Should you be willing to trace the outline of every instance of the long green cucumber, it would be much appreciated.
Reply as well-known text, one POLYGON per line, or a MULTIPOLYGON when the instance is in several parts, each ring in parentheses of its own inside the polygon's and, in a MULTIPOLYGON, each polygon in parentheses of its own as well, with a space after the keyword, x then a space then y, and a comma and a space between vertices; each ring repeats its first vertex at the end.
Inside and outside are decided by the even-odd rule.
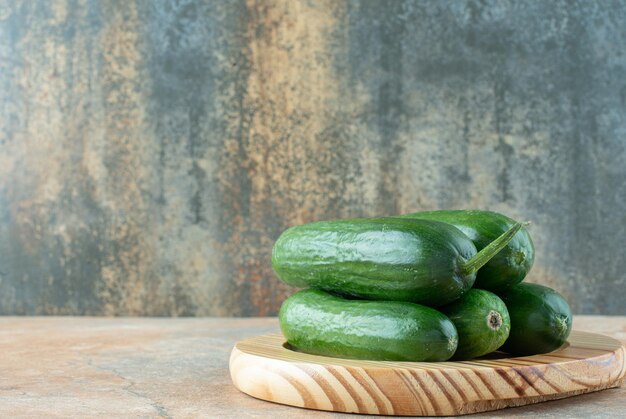
POLYGON ((473 288, 458 300, 450 304, 440 308, 440 311, 450 318, 457 330, 459 338, 458 347, 452 359, 457 360, 467 360, 487 354, 496 350, 503 345, 509 335, 510 327, 510 320, 506 305, 498 296, 488 291, 473 288))
MULTIPOLYGON (((501 290, 521 282, 530 270, 534 260, 534 246, 528 231, 523 227, 504 248, 478 271, 474 287, 495 291, 501 290)), ((418 212, 401 216, 407 218, 432 220, 452 224, 470 238, 479 251, 500 235, 515 225, 516 221, 496 212, 475 210, 451 210, 444 211, 418 212)))
POLYGON ((272 255, 272 265, 280 280, 297 287, 311 287, 364 299, 406 301, 435 307, 455 300, 472 287, 478 269, 502 249, 521 227, 518 223, 477 253, 475 246, 460 230, 448 224, 434 221, 397 218, 374 218, 316 222, 292 227, 283 232, 274 245, 272 255))
POLYGON ((521 283, 510 288, 500 294, 508 309, 511 321, 511 329, 509 337, 501 349, 506 352, 519 356, 523 356, 551 352, 564 344, 571 331, 572 323, 572 313, 566 300, 556 291, 548 287, 537 284, 521 283))
POLYGON ((335 296, 320 290, 308 289, 293 294, 282 305, 279 314, 280 327, 289 344, 296 350, 312 354, 343 358, 378 360, 413 361, 444 361, 450 358, 457 348, 457 333, 453 324, 447 317, 434 309, 412 303, 391 301, 350 300, 335 296))

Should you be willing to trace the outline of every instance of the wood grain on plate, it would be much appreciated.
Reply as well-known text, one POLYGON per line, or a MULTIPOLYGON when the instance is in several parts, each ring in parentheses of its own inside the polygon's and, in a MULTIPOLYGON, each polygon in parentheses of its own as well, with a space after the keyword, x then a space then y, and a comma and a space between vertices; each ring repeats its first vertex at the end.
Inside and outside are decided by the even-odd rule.
POLYGON ((238 342, 232 350, 230 361, 230 372, 233 383, 241 391, 257 398, 288 405, 330 411, 393 415, 437 416, 474 413, 562 398, 618 386, 623 382, 626 371, 624 347, 616 339, 593 333, 574 331, 565 345, 556 351, 536 356, 511 358, 495 355, 464 362, 402 362, 351 360, 311 355, 293 351, 286 346, 282 335, 276 334, 255 337, 238 342))

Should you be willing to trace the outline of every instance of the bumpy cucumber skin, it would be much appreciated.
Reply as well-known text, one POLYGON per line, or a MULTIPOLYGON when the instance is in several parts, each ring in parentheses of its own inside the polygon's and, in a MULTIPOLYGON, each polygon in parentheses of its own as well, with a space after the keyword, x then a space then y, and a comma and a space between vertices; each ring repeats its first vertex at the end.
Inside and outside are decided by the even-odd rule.
MULTIPOLYGON (((474 287, 492 291, 499 291, 521 282, 530 270, 534 261, 534 246, 531 238, 526 228, 521 228, 505 248, 495 256, 484 266, 478 271, 474 287)), ((476 210, 450 210, 448 211, 441 211, 421 212, 403 215, 402 218, 409 218, 431 220, 452 224, 472 240, 478 251, 479 251, 515 224, 514 220, 496 212, 476 210)))
POLYGON ((283 304, 279 313, 280 327, 289 344, 297 350, 312 354, 341 358, 400 361, 444 361, 450 358, 456 350, 458 337, 453 323, 444 315, 434 309, 412 303, 392 301, 349 300, 318 290, 308 289, 293 294, 283 304))
POLYGON ((463 273, 459 270, 462 263, 477 253, 475 246, 460 230, 448 224, 432 221, 394 218, 343 220, 318 222, 292 227, 283 232, 274 245, 272 255, 272 265, 279 278, 288 284, 298 287, 311 287, 355 297, 377 300, 407 301, 435 307, 455 300, 472 287, 477 273, 463 273))
POLYGON ((550 352, 558 348, 564 344, 571 331, 572 323, 572 313, 566 300, 556 291, 548 287, 537 284, 523 283, 514 286, 499 295, 507 306, 511 320, 511 330, 508 339, 500 350, 519 356, 524 356, 550 352))
POLYGON ((459 338, 458 347, 452 358, 456 360, 468 360, 494 351, 504 344, 509 335, 510 329, 510 320, 508 311, 504 302, 496 295, 488 291, 473 288, 457 301, 440 308, 441 312, 445 314, 455 325, 459 338), (488 324, 493 312, 497 313, 502 324, 495 330, 488 324))

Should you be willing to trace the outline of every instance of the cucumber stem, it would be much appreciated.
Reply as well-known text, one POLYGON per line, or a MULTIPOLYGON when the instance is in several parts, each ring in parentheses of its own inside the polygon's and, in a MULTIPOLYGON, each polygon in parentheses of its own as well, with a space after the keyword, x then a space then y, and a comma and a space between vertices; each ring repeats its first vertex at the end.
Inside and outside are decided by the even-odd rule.
POLYGON ((524 223, 520 223, 518 222, 505 232, 477 253, 471 258, 461 264, 460 271, 465 275, 475 272, 482 267, 506 246, 522 227, 529 224, 528 222, 524 223))

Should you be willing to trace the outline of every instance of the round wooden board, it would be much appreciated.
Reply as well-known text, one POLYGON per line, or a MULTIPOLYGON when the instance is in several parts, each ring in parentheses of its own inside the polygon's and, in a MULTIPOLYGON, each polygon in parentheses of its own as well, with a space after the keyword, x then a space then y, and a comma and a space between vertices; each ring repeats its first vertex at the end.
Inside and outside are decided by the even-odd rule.
POLYGON ((495 354, 470 361, 456 362, 405 362, 352 360, 311 355, 289 350, 282 335, 276 334, 255 337, 238 342, 232 350, 230 361, 230 372, 233 383, 241 391, 257 398, 283 404, 313 409, 355 413, 412 416, 437 416, 467 414, 546 401, 618 386, 624 381, 626 372, 624 347, 616 340, 606 336, 585 332, 573 331, 568 342, 558 350, 547 354, 526 357, 508 358, 495 354))

